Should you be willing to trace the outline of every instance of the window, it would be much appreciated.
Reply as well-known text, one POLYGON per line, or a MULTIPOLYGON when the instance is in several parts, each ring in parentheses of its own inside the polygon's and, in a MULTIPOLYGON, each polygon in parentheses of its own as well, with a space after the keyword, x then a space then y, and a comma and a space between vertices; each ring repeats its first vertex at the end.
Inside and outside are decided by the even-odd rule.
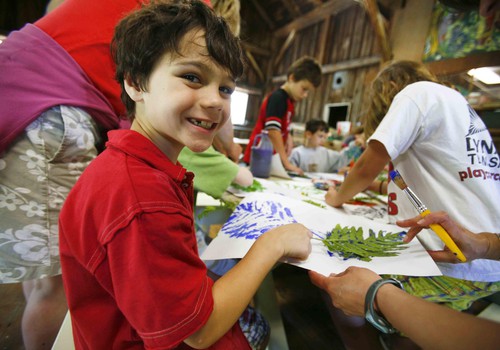
POLYGON ((350 117, 350 113, 351 103, 349 102, 343 102, 339 103, 328 103, 324 105, 323 120, 328 123, 329 127, 336 129, 337 127, 337 122, 349 121, 350 117))
POLYGON ((249 96, 248 93, 236 90, 231 96, 231 120, 233 125, 243 125, 245 124, 248 99, 249 96))

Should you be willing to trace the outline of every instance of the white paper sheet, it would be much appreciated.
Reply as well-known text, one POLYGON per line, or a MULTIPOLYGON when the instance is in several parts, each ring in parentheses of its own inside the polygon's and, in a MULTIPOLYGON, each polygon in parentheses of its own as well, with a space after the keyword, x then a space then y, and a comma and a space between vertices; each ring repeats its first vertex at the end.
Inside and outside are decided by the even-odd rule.
POLYGON ((270 175, 287 179, 291 179, 291 178, 288 174, 281 161, 279 154, 278 155, 277 153, 273 155, 271 162, 271 166, 270 175))
POLYGON ((337 173, 329 173, 311 172, 306 172, 305 175, 310 178, 313 179, 333 180, 343 182, 345 178, 345 176, 337 173))
MULTIPOLYGON (((243 199, 219 233, 202 255, 202 260, 215 260, 231 258, 242 258, 262 232, 284 224, 296 222, 302 223, 312 231, 315 237, 323 237, 336 225, 362 227, 365 235, 372 229, 376 232, 383 230, 387 232, 401 232, 401 227, 381 223, 360 217, 345 214, 343 210, 330 207, 322 208, 307 203, 298 199, 271 193, 253 193, 243 199)), ((306 261, 294 261, 290 259, 284 262, 315 271, 326 275, 343 271, 350 266, 357 266, 366 267, 380 274, 398 274, 414 276, 424 276, 441 275, 440 270, 416 238, 408 244, 408 248, 399 252, 399 256, 391 257, 375 257, 369 262, 352 259, 345 260, 341 257, 330 256, 322 242, 318 240, 312 240, 312 253, 306 261)))

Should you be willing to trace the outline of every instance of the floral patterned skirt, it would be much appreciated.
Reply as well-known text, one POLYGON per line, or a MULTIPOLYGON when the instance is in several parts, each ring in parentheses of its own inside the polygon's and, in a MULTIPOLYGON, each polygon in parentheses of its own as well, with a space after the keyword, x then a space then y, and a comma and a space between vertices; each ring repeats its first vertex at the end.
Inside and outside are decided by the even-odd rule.
POLYGON ((57 106, 45 112, 26 128, 23 132, 0 157, 0 283, 13 283, 61 274, 59 258, 58 229, 58 216, 67 194, 83 171, 96 156, 102 139, 97 126, 88 113, 78 108, 63 106, 57 106))

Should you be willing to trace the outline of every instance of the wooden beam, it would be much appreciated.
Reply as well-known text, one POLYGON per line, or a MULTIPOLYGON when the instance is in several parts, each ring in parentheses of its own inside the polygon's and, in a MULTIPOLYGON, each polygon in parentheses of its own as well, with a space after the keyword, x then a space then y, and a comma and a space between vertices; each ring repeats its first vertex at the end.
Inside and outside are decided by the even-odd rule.
POLYGON ((265 80, 264 75, 257 62, 250 51, 246 50, 245 51, 246 57, 247 57, 254 71, 255 71, 259 78, 261 82, 264 82, 265 80))
POLYGON ((236 90, 252 95, 262 95, 262 89, 245 85, 243 84, 237 84, 237 86, 236 90))
POLYGON ((352 0, 331 0, 325 3, 288 24, 276 30, 273 35, 277 37, 281 37, 286 36, 290 31, 294 30, 298 31, 309 26, 317 23, 324 20, 327 17, 331 16, 344 10, 356 4, 356 2, 352 0))
POLYGON ((384 61, 389 61, 392 57, 392 52, 389 41, 385 24, 385 21, 382 15, 380 14, 376 0, 363 0, 363 5, 368 14, 371 23, 374 29, 376 37, 381 49, 382 53, 382 57, 384 61))
POLYGON ((279 63, 282 59, 284 55, 284 54, 289 47, 293 41, 295 37, 296 31, 294 30, 292 30, 289 34, 287 38, 281 48, 273 63, 273 66, 276 68, 279 63))
POLYGON ((255 54, 262 55, 260 56, 270 57, 271 55, 271 53, 269 49, 266 49, 262 48, 250 43, 242 41, 241 44, 242 48, 249 51, 255 54))
POLYGON ((302 14, 299 7, 297 5, 295 1, 296 0, 283 0, 286 7, 291 13, 294 18, 296 18, 302 16, 302 14))
POLYGON ((333 73, 337 71, 346 70, 364 67, 374 65, 380 64, 382 58, 378 56, 371 56, 373 57, 368 57, 355 59, 336 63, 332 64, 322 65, 322 74, 328 74, 333 73))
POLYGON ((321 65, 325 60, 325 51, 327 46, 328 36, 328 29, 329 31, 331 17, 327 17, 322 24, 323 26, 319 36, 318 43, 319 50, 317 58, 318 61, 321 65))
MULTIPOLYGON (((382 59, 378 56, 371 56, 373 57, 368 57, 356 59, 340 62, 333 64, 322 65, 322 75, 333 73, 337 71, 346 70, 376 65, 380 64, 382 59)), ((279 76, 275 76, 271 79, 273 83, 280 83, 286 81, 286 75, 281 75, 279 76)))
POLYGON ((492 66, 500 66, 500 50, 488 52, 470 55, 466 57, 429 62, 425 63, 428 69, 433 73, 437 75, 448 75, 465 72, 473 68, 492 66))
POLYGON ((252 3, 259 14, 263 20, 267 25, 270 30, 273 30, 275 27, 275 23, 271 20, 267 14, 267 13, 259 4, 256 0, 251 0, 252 3))

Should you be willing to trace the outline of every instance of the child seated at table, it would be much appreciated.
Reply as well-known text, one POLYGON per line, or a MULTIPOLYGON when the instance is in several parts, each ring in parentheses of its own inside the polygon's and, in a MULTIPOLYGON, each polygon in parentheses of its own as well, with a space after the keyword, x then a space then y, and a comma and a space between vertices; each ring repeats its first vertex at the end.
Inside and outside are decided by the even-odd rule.
POLYGON ((235 87, 235 81, 243 72, 242 52, 239 42, 230 32, 226 23, 201 1, 158 1, 151 2, 125 17, 117 26, 111 47, 116 65, 116 77, 122 88, 122 98, 132 121, 131 130, 111 130, 105 149, 82 174, 65 201, 60 217, 60 252, 64 283, 73 326, 73 334, 76 348, 97 349, 128 348, 171 348, 251 349, 237 321, 263 280, 278 260, 285 257, 306 259, 311 250, 311 232, 299 224, 289 224, 267 231, 256 240, 248 253, 236 266, 215 282, 208 278, 206 268, 198 255, 193 225, 193 174, 186 171, 176 160, 183 146, 198 152, 206 150, 212 143, 214 136, 229 118, 231 95, 235 87))
POLYGON ((312 119, 307 122, 305 128, 305 140, 304 144, 294 148, 288 160, 294 165, 300 167, 303 171, 308 172, 333 173, 348 165, 353 158, 354 151, 361 148, 356 144, 351 144, 340 151, 335 151, 322 146, 329 132, 328 124, 325 121, 317 119, 312 119))

